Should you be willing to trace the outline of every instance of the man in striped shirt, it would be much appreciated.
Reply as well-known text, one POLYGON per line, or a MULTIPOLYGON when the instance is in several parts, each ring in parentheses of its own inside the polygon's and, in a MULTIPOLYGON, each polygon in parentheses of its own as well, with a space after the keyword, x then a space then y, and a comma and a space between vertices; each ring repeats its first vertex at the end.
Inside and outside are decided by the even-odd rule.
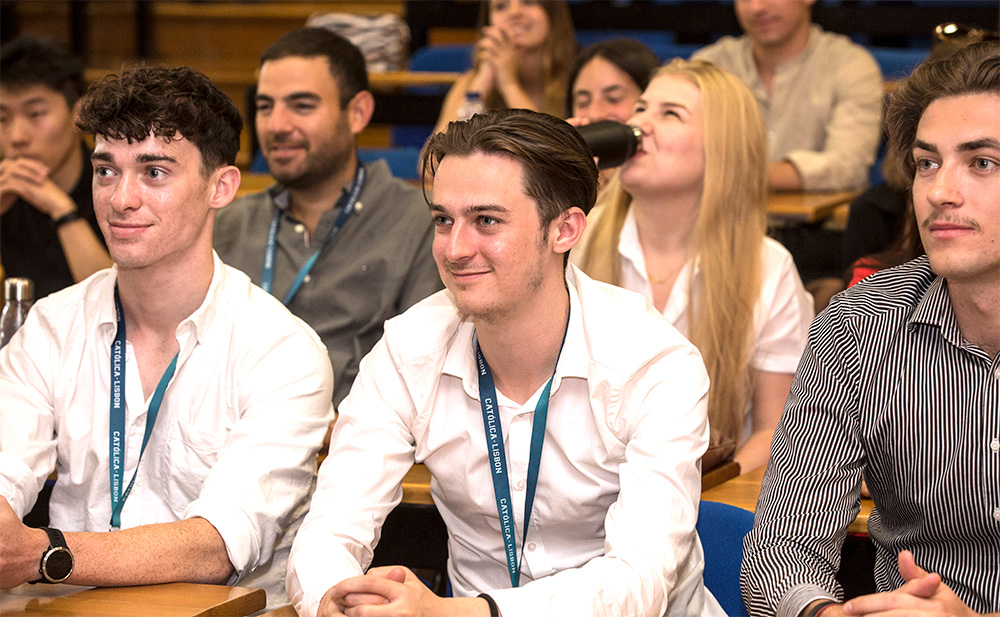
POLYGON ((887 115, 890 141, 911 181, 913 206, 926 256, 875 275, 836 297, 814 323, 775 437, 753 529, 746 539, 741 585, 751 615, 813 616, 867 615, 970 615, 1000 611, 1000 309, 1000 53, 997 42, 976 44, 943 61, 923 65, 894 92, 887 115), (879 592, 840 603, 843 593, 834 578, 846 529, 857 513, 863 472, 875 504, 868 528, 876 549, 875 582, 879 592))

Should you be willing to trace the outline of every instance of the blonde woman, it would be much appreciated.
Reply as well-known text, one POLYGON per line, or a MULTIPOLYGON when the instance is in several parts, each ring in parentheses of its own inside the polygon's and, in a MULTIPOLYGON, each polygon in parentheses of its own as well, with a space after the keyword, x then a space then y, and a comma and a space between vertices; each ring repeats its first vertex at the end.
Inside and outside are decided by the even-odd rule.
POLYGON ((476 46, 474 68, 458 79, 447 95, 434 132, 443 131, 449 122, 459 119, 459 111, 465 103, 467 94, 473 92, 479 95, 486 109, 522 108, 545 112, 562 118, 567 84, 567 72, 576 54, 575 36, 568 8, 564 1, 514 0, 490 0, 484 3, 481 17, 482 35, 476 46))
POLYGON ((804 289, 789 252, 765 235, 765 213, 767 160, 765 130, 760 108, 748 88, 736 77, 706 62, 677 59, 657 71, 639 100, 630 123, 642 129, 642 149, 623 165, 590 215, 585 237, 570 258, 592 277, 643 293, 700 350, 711 378, 709 417, 713 429, 733 438, 738 445, 735 458, 744 472, 767 464, 771 438, 787 396, 813 314, 811 298, 804 289))

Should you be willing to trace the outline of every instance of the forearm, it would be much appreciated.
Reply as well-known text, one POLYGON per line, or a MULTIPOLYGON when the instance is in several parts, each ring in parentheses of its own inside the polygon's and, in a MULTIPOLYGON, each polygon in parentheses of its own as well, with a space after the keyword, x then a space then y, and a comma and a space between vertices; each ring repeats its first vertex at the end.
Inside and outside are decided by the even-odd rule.
POLYGON ((193 518, 174 522, 149 525, 107 533, 65 533, 66 541, 75 558, 74 572, 66 582, 79 585, 116 586, 150 584, 171 582, 226 583, 234 571, 221 536, 212 524, 202 518, 193 518))
POLYGON ((740 472, 745 473, 757 469, 766 465, 769 459, 770 447, 773 430, 756 431, 735 453, 734 459, 740 466, 740 472))
POLYGON ((768 177, 769 188, 773 191, 798 191, 802 190, 804 186, 803 179, 793 164, 787 161, 777 161, 769 164, 768 177))
POLYGON ((57 234, 71 272, 74 281, 79 282, 100 270, 111 267, 112 261, 107 251, 85 219, 77 219, 59 227, 57 234))

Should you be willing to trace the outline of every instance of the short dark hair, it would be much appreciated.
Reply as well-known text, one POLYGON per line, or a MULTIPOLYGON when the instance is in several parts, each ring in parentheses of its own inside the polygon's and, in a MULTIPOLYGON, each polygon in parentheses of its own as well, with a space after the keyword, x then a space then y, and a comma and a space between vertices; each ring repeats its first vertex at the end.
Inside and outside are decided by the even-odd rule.
POLYGON ((910 76, 894 89, 891 95, 885 122, 891 153, 898 162, 899 168, 906 179, 908 192, 912 187, 915 171, 915 164, 912 153, 919 121, 929 105, 939 98, 977 94, 1000 95, 1000 42, 988 41, 970 45, 941 60, 924 62, 917 67, 910 76))
POLYGON ((144 141, 150 134, 171 140, 179 135, 195 144, 201 153, 202 170, 205 175, 225 165, 234 165, 239 148, 242 119, 233 101, 204 74, 189 68, 141 67, 127 70, 120 75, 110 75, 93 84, 84 95, 77 125, 81 132, 109 139, 126 139, 129 143, 144 141))
POLYGON ((540 221, 543 228, 565 210, 575 206, 588 213, 596 201, 598 172, 589 148, 577 131, 563 120, 547 114, 521 109, 504 109, 477 114, 467 121, 450 123, 445 131, 432 136, 426 146, 421 165, 425 181, 428 173, 433 176, 442 159, 450 155, 463 157, 478 153, 504 156, 520 163, 523 171, 523 191, 536 202, 540 221))
POLYGON ((276 39, 263 53, 260 58, 261 65, 268 61, 291 57, 327 57, 330 72, 338 86, 341 108, 345 109, 350 101, 358 92, 370 90, 369 81, 364 57, 359 49, 350 41, 344 37, 324 28, 304 27, 289 32, 276 39))
POLYGON ((570 68, 566 98, 566 116, 572 115, 574 86, 579 74, 583 67, 595 57, 603 58, 628 75, 641 92, 645 90, 654 71, 662 65, 660 58, 646 45, 634 39, 611 39, 597 42, 586 47, 577 56, 570 68))
POLYGON ((68 106, 72 107, 85 91, 84 64, 63 45, 52 39, 40 39, 28 36, 21 36, 3 45, 0 51, 0 86, 11 89, 20 89, 38 85, 42 85, 65 96, 68 106))

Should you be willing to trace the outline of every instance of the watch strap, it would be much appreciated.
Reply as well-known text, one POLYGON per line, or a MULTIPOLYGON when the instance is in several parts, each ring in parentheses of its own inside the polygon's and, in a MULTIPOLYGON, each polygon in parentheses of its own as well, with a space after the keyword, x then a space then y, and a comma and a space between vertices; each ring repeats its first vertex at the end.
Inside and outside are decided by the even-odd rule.
POLYGON ((53 227, 57 230, 63 226, 74 221, 79 220, 83 218, 78 210, 73 210, 53 220, 53 227))
POLYGON ((57 529, 46 527, 42 527, 49 539, 49 547, 43 552, 39 567, 39 573, 41 577, 37 582, 46 583, 57 583, 65 581, 72 573, 74 568, 74 558, 72 552, 68 547, 63 533, 57 529), (65 574, 58 572, 50 574, 47 567, 51 558, 60 553, 64 553, 69 562, 69 567, 65 574))
POLYGON ((59 547, 68 548, 63 533, 57 529, 46 527, 40 528, 45 531, 49 539, 50 546, 49 548, 59 547))

